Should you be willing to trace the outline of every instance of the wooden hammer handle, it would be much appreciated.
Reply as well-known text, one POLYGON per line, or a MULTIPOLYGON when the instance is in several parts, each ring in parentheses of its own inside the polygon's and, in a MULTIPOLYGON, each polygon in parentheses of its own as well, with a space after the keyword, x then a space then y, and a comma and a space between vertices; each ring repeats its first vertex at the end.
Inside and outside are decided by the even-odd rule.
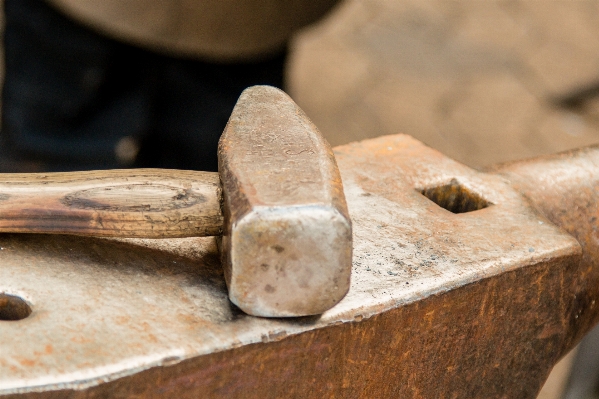
POLYGON ((210 172, 152 169, 131 169, 81 172, 19 174, 0 174, 0 232, 45 233, 124 237, 166 238, 196 236, 221 235, 223 219, 220 204, 220 185, 218 173, 210 172))

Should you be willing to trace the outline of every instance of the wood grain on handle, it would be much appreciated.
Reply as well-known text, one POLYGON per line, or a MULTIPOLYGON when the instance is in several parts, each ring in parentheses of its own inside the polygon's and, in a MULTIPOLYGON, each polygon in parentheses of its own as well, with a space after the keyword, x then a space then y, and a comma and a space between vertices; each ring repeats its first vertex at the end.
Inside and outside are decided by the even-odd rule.
POLYGON ((209 172, 151 169, 132 169, 79 172, 16 174, 0 174, 0 232, 47 233, 123 237, 136 237, 157 238, 220 235, 222 228, 223 219, 220 207, 220 186, 218 173, 209 172))

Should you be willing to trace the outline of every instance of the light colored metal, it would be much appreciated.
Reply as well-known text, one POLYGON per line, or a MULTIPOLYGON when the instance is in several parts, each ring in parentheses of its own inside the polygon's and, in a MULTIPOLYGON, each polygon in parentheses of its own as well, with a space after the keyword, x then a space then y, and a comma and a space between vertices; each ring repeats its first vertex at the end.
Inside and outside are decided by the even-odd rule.
POLYGON ((270 317, 302 316, 320 314, 340 301, 349 289, 352 254, 352 231, 340 176, 331 148, 301 109, 283 91, 267 86, 255 86, 244 91, 238 101, 219 143, 219 170, 223 191, 225 224, 222 240, 222 258, 231 301, 249 314, 270 317))

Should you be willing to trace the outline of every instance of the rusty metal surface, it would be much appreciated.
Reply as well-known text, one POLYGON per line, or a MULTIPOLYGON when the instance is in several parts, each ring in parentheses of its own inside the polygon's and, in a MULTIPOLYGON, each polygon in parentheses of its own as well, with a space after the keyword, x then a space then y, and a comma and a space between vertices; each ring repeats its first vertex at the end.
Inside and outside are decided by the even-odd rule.
POLYGON ((263 319, 244 315, 228 302, 214 243, 208 239, 110 241, 105 239, 19 235, 0 235, 0 291, 26 299, 34 312, 24 320, 0 322, 0 392, 8 397, 71 398, 200 397, 247 398, 310 397, 533 398, 561 353, 586 329, 573 323, 588 266, 580 262, 583 250, 577 241, 536 212, 504 176, 477 172, 453 161, 409 137, 400 134, 335 148, 353 224, 354 250, 351 287, 345 299, 321 316, 298 319, 263 319), (421 194, 454 186, 456 179, 460 200, 484 200, 486 208, 455 213, 443 208, 421 194))
POLYGON ((225 222, 222 240, 222 260, 231 301, 249 314, 268 317, 308 316, 321 313, 338 303, 349 290, 352 256, 352 232, 340 175, 331 149, 318 130, 287 94, 280 90, 269 86, 253 86, 242 92, 219 142, 219 172, 222 184, 225 222))
POLYGON ((22 299, 14 295, 0 294, 0 320, 7 321, 14 321, 21 320, 27 317, 31 314, 31 309, 29 305, 22 299))
POLYGON ((507 178, 534 206, 537 210, 551 221, 575 237, 579 242, 583 251, 582 262, 575 291, 571 292, 573 299, 568 313, 569 337, 561 351, 562 356, 579 341, 586 332, 599 321, 599 306, 596 302, 599 298, 599 146, 589 147, 544 157, 502 165, 492 168, 497 173, 507 178))

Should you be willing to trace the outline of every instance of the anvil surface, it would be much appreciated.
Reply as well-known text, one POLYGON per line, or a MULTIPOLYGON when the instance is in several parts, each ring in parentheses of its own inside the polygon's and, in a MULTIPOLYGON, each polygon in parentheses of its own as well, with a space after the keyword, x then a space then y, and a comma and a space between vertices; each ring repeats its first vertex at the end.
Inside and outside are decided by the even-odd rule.
POLYGON ((33 310, 30 316, 20 321, 0 321, 0 394, 10 398, 139 398, 264 398, 383 397, 420 398, 534 398, 554 365, 592 324, 595 292, 586 292, 590 273, 578 241, 548 220, 518 191, 506 174, 478 172, 458 163, 406 135, 392 135, 335 148, 355 235, 351 290, 337 306, 320 316, 297 319, 263 319, 245 315, 229 302, 214 239, 120 240, 67 236, 0 234, 0 292, 24 298, 33 310), (486 205, 481 209, 455 214, 427 198, 422 192, 454 183, 486 205))

